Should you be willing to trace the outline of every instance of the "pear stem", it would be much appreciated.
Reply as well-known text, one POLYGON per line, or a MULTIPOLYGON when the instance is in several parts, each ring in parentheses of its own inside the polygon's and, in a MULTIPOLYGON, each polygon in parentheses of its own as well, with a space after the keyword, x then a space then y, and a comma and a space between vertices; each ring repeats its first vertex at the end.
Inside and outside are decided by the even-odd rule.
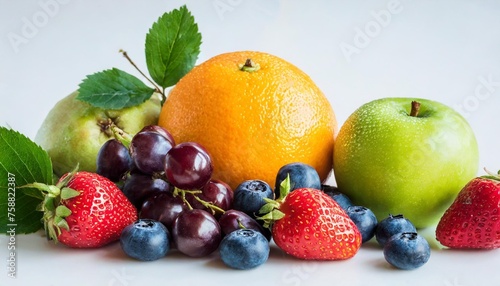
POLYGON ((417 117, 420 109, 420 105, 421 105, 420 103, 416 101, 412 101, 411 104, 411 109, 410 116, 415 117, 417 117))
POLYGON ((115 138, 116 139, 122 143, 122 144, 128 148, 130 145, 132 138, 132 136, 124 131, 118 127, 113 123, 113 124, 111 127, 111 129, 115 138))

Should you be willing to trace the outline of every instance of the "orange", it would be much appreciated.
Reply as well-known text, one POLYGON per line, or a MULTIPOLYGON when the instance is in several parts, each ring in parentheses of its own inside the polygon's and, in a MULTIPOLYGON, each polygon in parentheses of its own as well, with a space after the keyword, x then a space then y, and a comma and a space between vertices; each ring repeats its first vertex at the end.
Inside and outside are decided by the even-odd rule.
POLYGON ((159 119, 159 125, 167 129, 177 142, 193 141, 203 145, 209 152, 214 164, 214 172, 212 177, 224 181, 234 189, 243 181, 253 179, 265 180, 273 188, 278 169, 287 163, 301 162, 311 165, 317 170, 322 180, 326 179, 332 169, 333 148, 337 125, 334 112, 328 100, 307 74, 290 63, 278 57, 261 52, 241 51, 218 55, 195 67, 183 77, 171 91, 163 105, 159 119), (246 67, 240 68, 246 63, 247 59, 251 59, 252 65, 248 62, 246 67))

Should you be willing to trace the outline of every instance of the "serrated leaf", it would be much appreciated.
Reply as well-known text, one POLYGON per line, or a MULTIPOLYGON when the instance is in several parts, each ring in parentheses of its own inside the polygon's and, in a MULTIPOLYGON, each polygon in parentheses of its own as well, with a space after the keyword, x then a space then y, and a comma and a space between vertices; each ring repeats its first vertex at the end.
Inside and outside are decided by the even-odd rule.
POLYGON ((16 131, 0 126, 0 211, 0 233, 4 233, 11 228, 9 225, 15 225, 16 233, 19 234, 37 232, 42 226, 41 218, 44 213, 37 211, 37 207, 42 201, 38 190, 33 188, 18 189, 18 187, 36 182, 48 184, 52 184, 52 166, 48 153, 25 136, 16 131), (15 201, 11 198, 15 197, 15 201))
POLYGON ((195 64, 200 51, 201 41, 201 35, 192 15, 185 5, 179 8, 164 14, 152 25, 146 37, 145 49, 146 57, 146 61, 149 73, 155 82, 162 87, 165 88, 175 85, 183 76, 193 68, 195 64))
POLYGON ((104 109, 120 109, 138 105, 149 99, 156 89, 147 86, 140 79, 117 68, 110 69, 95 73, 86 77, 79 86, 79 93, 76 99, 86 102, 96 107, 104 109))

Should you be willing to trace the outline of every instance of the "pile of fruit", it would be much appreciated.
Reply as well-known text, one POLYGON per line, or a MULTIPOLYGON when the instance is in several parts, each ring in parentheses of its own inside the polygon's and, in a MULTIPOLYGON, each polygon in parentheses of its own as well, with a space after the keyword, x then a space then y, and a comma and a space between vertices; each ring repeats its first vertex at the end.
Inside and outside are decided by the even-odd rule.
POLYGON ((145 262, 160 259, 174 249, 190 257, 202 257, 216 252, 228 267, 249 270, 266 262, 273 243, 289 255, 305 260, 342 260, 354 257, 364 242, 376 239, 388 263, 399 269, 416 269, 430 259, 430 246, 416 230, 437 224, 436 237, 444 246, 455 248, 494 249, 500 247, 500 174, 474 178, 478 165, 478 148, 473 132, 465 119, 449 107, 431 100, 412 98, 387 98, 372 101, 355 110, 338 131, 334 113, 326 97, 304 72, 279 57, 260 52, 241 51, 218 55, 195 67, 201 38, 193 18, 185 6, 159 17, 146 36, 146 58, 153 88, 122 70, 110 69, 88 76, 77 91, 58 103, 43 122, 34 142, 12 130, 0 128, 1 169, 0 186, 10 187, 14 176, 19 184, 15 199, 24 209, 15 217, 22 233, 32 233, 43 227, 49 239, 74 248, 94 248, 118 241, 126 255, 145 262), (179 19, 177 37, 165 37, 164 32, 179 19), (329 174, 334 175, 337 186, 326 185, 329 174))

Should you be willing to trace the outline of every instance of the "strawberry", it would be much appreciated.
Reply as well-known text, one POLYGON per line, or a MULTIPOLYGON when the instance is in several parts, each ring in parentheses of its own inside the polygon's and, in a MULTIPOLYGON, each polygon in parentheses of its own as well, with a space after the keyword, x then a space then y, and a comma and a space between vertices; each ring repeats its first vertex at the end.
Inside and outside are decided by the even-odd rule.
POLYGON ((487 249, 494 249, 500 247, 500 175, 488 173, 491 175, 474 178, 462 189, 454 201, 441 218, 436 229, 436 239, 443 245, 452 248, 487 249))
POLYGON ((282 182, 280 189, 280 197, 276 201, 266 200, 267 204, 262 207, 261 212, 266 214, 260 218, 265 221, 265 226, 271 226, 274 240, 277 246, 294 257, 310 260, 338 260, 351 258, 356 254, 362 243, 362 237, 355 224, 338 204, 330 197, 320 190, 309 188, 296 189, 289 193, 290 184, 289 177, 282 182))
POLYGON ((116 185, 106 178, 94 173, 81 171, 69 173, 63 176, 55 186, 51 186, 35 183, 27 186, 40 189, 45 196, 40 209, 44 211, 43 220, 47 238, 74 248, 94 248, 103 246, 111 242, 118 240, 123 229, 137 220, 137 212, 135 208, 116 185))

